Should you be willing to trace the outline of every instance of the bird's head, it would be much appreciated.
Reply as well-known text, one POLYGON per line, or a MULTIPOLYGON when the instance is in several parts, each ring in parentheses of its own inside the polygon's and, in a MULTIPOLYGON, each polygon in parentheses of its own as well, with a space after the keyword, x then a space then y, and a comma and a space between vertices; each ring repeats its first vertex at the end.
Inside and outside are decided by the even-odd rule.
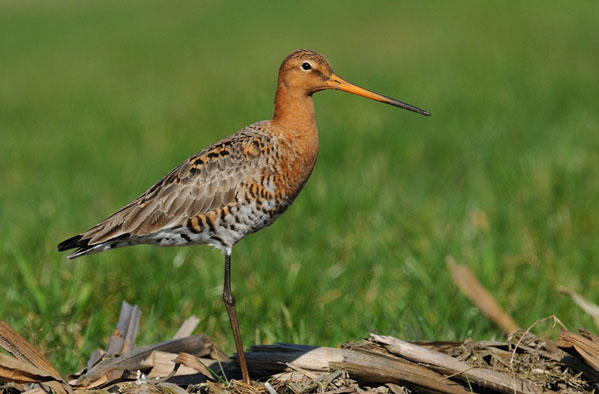
POLYGON ((314 51, 306 49, 298 49, 289 54, 282 63, 279 70, 279 77, 278 81, 279 85, 291 90, 299 91, 309 96, 318 91, 329 89, 340 90, 405 109, 425 115, 430 116, 429 112, 402 102, 373 92, 359 87, 340 78, 333 70, 326 58, 318 53, 314 51))

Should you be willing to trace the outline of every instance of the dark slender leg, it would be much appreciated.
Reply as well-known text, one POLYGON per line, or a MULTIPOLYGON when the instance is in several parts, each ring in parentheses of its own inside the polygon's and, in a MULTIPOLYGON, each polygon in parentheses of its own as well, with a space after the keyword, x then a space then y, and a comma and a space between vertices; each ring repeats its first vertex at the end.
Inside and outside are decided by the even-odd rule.
POLYGON ((250 380, 244 353, 242 341, 235 309, 235 298, 231 290, 230 274, 231 252, 227 251, 225 255, 225 274, 223 292, 223 298, 231 325, 240 364, 243 382, 249 384, 250 380))

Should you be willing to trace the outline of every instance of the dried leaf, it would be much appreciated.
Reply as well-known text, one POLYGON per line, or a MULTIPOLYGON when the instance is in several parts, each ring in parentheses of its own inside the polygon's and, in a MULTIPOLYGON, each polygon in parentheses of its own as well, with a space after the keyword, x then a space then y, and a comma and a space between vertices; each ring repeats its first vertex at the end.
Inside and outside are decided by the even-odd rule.
POLYGON ((599 326, 599 306, 593 303, 576 293, 563 286, 558 286, 558 291, 572 299, 573 302, 577 304, 580 308, 592 317, 598 328, 599 326))
POLYGON ((586 338, 581 335, 564 330, 562 330, 557 341, 557 345, 561 348, 573 348, 582 356, 586 363, 599 372, 599 343, 596 343, 586 338))
MULTIPOLYGON (((194 369, 178 361, 178 355, 174 353, 157 351, 155 351, 142 363, 151 366, 151 370, 147 375, 148 378, 162 378, 170 375, 175 369, 177 364, 183 364, 183 366, 180 366, 172 376, 192 375, 198 372, 194 369)), ((190 355, 190 356, 195 358, 195 356, 190 355)))
POLYGON ((27 361, 20 360, 0 352, 0 381, 5 382, 32 383, 38 383, 51 380, 55 380, 54 376, 41 369, 34 366, 27 361))
POLYGON ((61 381, 63 380, 62 376, 40 352, 2 320, 0 320, 0 346, 20 360, 25 361, 38 368, 46 372, 47 375, 51 376, 55 379, 61 381))
MULTIPOLYGON (((185 352, 201 355, 209 354, 212 349, 212 343, 202 334, 180 339, 172 340, 138 348, 124 355, 108 359, 102 360, 76 381, 76 385, 81 386, 87 386, 91 383, 101 379, 103 375, 108 379, 112 373, 120 374, 124 371, 128 370, 133 371, 144 367, 143 361, 147 359, 153 351, 161 351, 174 353, 185 352)), ((105 383, 110 383, 110 379, 105 383)))
POLYGON ((196 316, 191 316, 191 317, 186 320, 185 320, 172 339, 178 339, 190 336, 196 328, 200 321, 196 316))
POLYGON ((169 394, 189 394, 189 393, 176 384, 165 382, 161 383, 160 382, 157 386, 161 389, 162 392, 169 394))
POLYGON ((201 373, 209 379, 214 381, 215 380, 212 374, 209 369, 202 365, 196 356, 189 354, 190 353, 181 352, 174 361, 175 362, 183 365, 196 371, 201 373))
POLYGON ((109 339, 105 353, 106 356, 111 356, 115 354, 123 354, 135 349, 135 339, 137 334, 141 313, 137 305, 133 306, 124 301, 122 303, 119 319, 115 330, 109 339))
POLYGON ((464 294, 476 305, 479 310, 502 329, 507 336, 519 329, 519 326, 512 317, 505 312, 498 304, 495 299, 480 283, 468 267, 464 265, 457 265, 452 257, 447 257, 446 263, 452 275, 453 280, 464 294))
POLYGON ((484 387, 493 387, 495 391, 507 393, 532 393, 535 391, 532 386, 523 380, 491 369, 474 367, 464 362, 450 356, 428 349, 388 336, 382 336, 371 334, 372 340, 384 346, 389 352, 417 363, 431 366, 431 369, 443 374, 447 376, 451 376, 459 380, 472 382, 484 387))

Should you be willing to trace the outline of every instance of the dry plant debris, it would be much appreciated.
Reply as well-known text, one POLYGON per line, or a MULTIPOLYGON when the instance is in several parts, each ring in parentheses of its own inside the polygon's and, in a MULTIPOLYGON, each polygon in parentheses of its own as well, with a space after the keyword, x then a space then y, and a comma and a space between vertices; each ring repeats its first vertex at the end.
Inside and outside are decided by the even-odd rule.
POLYGON ((593 303, 576 293, 563 286, 558 286, 557 289, 559 292, 567 296, 573 300, 575 304, 579 306, 583 310, 590 316, 592 317, 598 329, 599 327, 599 306, 593 303))
POLYGON ((324 393, 334 394, 368 392, 396 394, 417 392, 436 393, 531 393, 546 392, 599 393, 599 337, 585 330, 578 334, 563 330, 557 342, 541 339, 520 329, 505 342, 492 341, 438 342, 416 343, 374 334, 360 342, 337 348, 284 344, 254 346, 246 355, 252 378, 257 379, 249 386, 238 380, 240 372, 233 358, 229 358, 204 335, 191 335, 198 323, 196 317, 188 318, 172 340, 136 348, 135 339, 139 326, 140 311, 124 302, 119 321, 104 350, 98 349, 93 353, 84 369, 65 379, 36 349, 0 320, 0 345, 13 356, 0 353, 0 386, 0 394, 84 393, 95 394, 123 393, 130 394, 202 394, 231 392, 245 394, 268 393, 301 394, 324 393))
MULTIPOLYGON (((53 392, 59 394, 195 394, 224 393, 257 394, 301 394, 324 393, 334 394, 368 392, 396 394, 417 392, 434 393, 530 393, 549 392, 572 393, 599 393, 599 337, 584 329, 577 335, 563 327, 557 342, 536 337, 527 330, 518 329, 517 323, 505 312, 466 266, 456 264, 450 256, 446 261, 455 282, 482 312, 506 332, 508 341, 408 342, 392 337, 373 334, 360 342, 337 348, 287 344, 253 346, 246 356, 252 377, 257 380, 248 385, 239 380, 240 372, 233 357, 229 358, 204 335, 192 335, 199 321, 195 316, 186 320, 171 340, 137 348, 135 343, 141 313, 137 307, 123 302, 118 323, 105 348, 94 351, 84 369, 65 379, 36 348, 0 320, 0 346, 15 357, 0 353, 0 394, 39 394, 53 392)), ((573 299, 576 304, 596 318, 597 306, 571 292, 560 289, 573 299)), ((561 324, 554 315, 535 324, 551 319, 561 324)))
POLYGON ((446 257, 446 264, 451 273, 453 281, 460 289, 477 307, 482 313, 495 323, 508 335, 518 330, 519 326, 512 317, 503 310, 496 301, 494 297, 486 290, 467 266, 462 264, 457 264, 451 256, 446 257))

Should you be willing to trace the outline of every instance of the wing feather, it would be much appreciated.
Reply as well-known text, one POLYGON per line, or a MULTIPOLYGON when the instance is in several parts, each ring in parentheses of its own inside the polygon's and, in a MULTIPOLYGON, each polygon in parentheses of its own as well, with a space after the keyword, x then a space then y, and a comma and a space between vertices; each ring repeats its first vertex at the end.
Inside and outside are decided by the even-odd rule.
POLYGON ((274 171, 274 169, 264 167, 265 160, 261 159, 262 152, 255 148, 256 144, 262 146, 273 143, 264 133, 260 133, 262 126, 261 122, 245 128, 233 135, 201 151, 188 159, 169 173, 135 200, 111 216, 82 234, 78 242, 87 246, 102 243, 126 234, 130 236, 144 236, 166 228, 178 227, 185 223, 187 219, 222 207, 234 201, 238 190, 244 182, 248 182, 265 173, 274 171))

